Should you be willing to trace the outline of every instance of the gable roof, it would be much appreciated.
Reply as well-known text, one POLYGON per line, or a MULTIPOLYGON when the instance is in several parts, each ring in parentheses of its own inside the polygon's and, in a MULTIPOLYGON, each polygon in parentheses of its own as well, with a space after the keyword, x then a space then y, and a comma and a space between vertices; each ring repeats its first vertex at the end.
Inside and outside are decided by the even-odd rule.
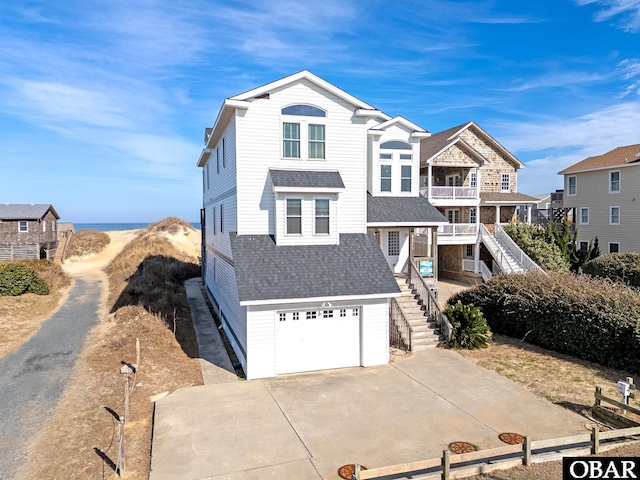
POLYGON ((423 128, 401 116, 397 116, 387 120, 369 129, 370 133, 379 133, 387 128, 395 124, 399 124, 403 126, 412 132, 411 136, 418 138, 425 138, 431 136, 431 134, 423 128))
POLYGON ((503 154, 509 160, 516 165, 516 168, 523 168, 526 166, 520 161, 504 147, 485 131, 474 122, 470 122, 453 127, 434 134, 427 138, 421 140, 421 163, 427 163, 437 155, 456 144, 468 150, 474 156, 478 159, 482 159, 483 162, 487 160, 484 156, 462 138, 461 135, 465 130, 472 129, 482 138, 503 154))
POLYGON ((525 194, 514 192, 480 192, 480 197, 482 204, 521 204, 538 203, 539 199, 525 194))
POLYGON ((401 197, 373 196, 368 192, 367 199, 367 224, 388 224, 401 225, 410 224, 416 226, 423 226, 445 224, 449 223, 447 219, 424 197, 420 196, 416 197, 401 197))
POLYGON ((342 179, 338 171, 319 171, 297 170, 286 170, 270 169, 271 181, 276 190, 280 188, 289 189, 293 188, 314 189, 344 189, 345 187, 342 179))
POLYGON ((0 204, 0 220, 36 220, 44 218, 44 217, 50 209, 56 219, 60 218, 54 208, 49 204, 0 204))
POLYGON ((292 245, 278 246, 270 235, 240 235, 230 232, 230 240, 234 261, 236 281, 241 305, 249 303, 258 304, 270 301, 298 299, 326 299, 335 297, 364 296, 396 296, 399 292, 398 286, 382 252, 374 236, 367 234, 340 234, 340 245, 292 245))
POLYGON ((564 175, 570 173, 574 173, 591 170, 607 168, 618 166, 622 166, 635 163, 640 162, 640 144, 635 144, 626 146, 618 147, 604 154, 596 156, 589 157, 558 172, 559 175, 564 175))

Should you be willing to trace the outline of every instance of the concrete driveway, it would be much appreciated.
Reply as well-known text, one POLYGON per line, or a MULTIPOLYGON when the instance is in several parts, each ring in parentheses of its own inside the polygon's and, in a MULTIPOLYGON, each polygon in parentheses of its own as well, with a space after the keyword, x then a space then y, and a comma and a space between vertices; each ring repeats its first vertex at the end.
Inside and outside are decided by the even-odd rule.
POLYGON ((513 432, 539 439, 553 438, 587 432, 583 418, 537 397, 504 377, 470 363, 454 352, 441 349, 432 349, 398 360, 392 364, 378 367, 344 369, 285 376, 264 380, 226 382, 179 390, 157 402, 156 408, 150 480, 237 480, 270 478, 279 479, 338 479, 337 470, 342 465, 357 462, 370 468, 439 457, 451 441, 467 441, 482 449, 504 446, 497 436, 504 432, 513 432))

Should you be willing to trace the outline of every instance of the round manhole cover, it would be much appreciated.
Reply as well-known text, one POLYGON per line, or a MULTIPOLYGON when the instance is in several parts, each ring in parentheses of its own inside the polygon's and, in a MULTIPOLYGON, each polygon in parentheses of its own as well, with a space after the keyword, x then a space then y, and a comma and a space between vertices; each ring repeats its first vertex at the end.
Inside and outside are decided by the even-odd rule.
POLYGON ((516 433, 502 433, 499 435, 499 439, 504 442, 511 445, 522 444, 524 444, 525 440, 524 436, 521 435, 516 433))
MULTIPOLYGON (((355 471, 355 464, 347 464, 339 468, 338 473, 341 478, 347 480, 351 480, 352 476, 352 475, 355 471)), ((367 468, 361 465, 360 467, 361 471, 363 470, 367 470, 367 468)))
POLYGON ((456 454, 460 454, 473 452, 479 450, 476 446, 467 442, 457 441, 458 442, 453 442, 449 444, 449 450, 456 454))

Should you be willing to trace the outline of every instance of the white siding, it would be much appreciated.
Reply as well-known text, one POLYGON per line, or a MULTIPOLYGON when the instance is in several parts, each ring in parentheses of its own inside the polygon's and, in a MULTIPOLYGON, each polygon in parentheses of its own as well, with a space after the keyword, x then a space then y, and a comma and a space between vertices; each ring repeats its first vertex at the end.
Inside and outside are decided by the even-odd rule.
POLYGON ((247 343, 249 348, 248 352, 249 367, 244 369, 248 380, 258 378, 264 378, 276 376, 276 368, 275 363, 276 351, 275 324, 276 310, 270 305, 269 307, 248 307, 247 315, 248 329, 247 343))
POLYGON ((303 81, 269 93, 271 98, 254 100, 248 110, 237 113, 238 166, 238 193, 241 201, 238 207, 238 234, 275 234, 275 221, 274 196, 268 176, 269 168, 295 169, 338 170, 345 185, 345 191, 338 196, 338 230, 343 233, 366 233, 366 129, 364 120, 354 117, 355 107, 306 81, 303 81), (303 160, 282 158, 282 123, 281 108, 293 104, 310 104, 326 111, 326 160, 303 160))
POLYGON ((374 301, 364 302, 361 317, 362 326, 361 333, 362 350, 361 355, 361 365, 364 367, 386 364, 389 362, 389 308, 387 300, 374 301))
POLYGON ((564 207, 575 208, 579 220, 580 208, 585 207, 589 208, 589 225, 578 225, 577 241, 589 242, 597 237, 601 254, 608 253, 608 243, 620 243, 620 252, 640 252, 640 237, 638 233, 640 226, 640 209, 637 204, 640 200, 638 185, 640 185, 640 166, 614 167, 610 169, 564 175, 565 186, 564 207), (609 193, 609 175, 610 171, 620 171, 620 193, 609 193), (610 225, 610 209, 613 205, 620 207, 620 225, 610 225), (577 176, 576 195, 568 196, 568 176, 577 176))
MULTIPOLYGON (((371 178, 371 194, 375 196, 406 196, 415 197, 419 195, 420 161, 420 144, 419 140, 410 138, 411 131, 401 126, 395 124, 388 127, 380 137, 376 136, 372 144, 372 156, 370 176, 371 178), (394 152, 392 160, 381 160, 380 155, 381 151, 380 146, 383 143, 396 140, 412 144, 412 150, 398 150, 394 152), (381 192, 381 165, 390 165, 392 166, 391 180, 391 192, 381 192), (411 192, 401 192, 401 166, 412 166, 411 185, 411 192), (400 153, 412 154, 412 160, 399 160, 398 155, 400 153)), ((386 149, 384 153, 390 153, 386 149)))

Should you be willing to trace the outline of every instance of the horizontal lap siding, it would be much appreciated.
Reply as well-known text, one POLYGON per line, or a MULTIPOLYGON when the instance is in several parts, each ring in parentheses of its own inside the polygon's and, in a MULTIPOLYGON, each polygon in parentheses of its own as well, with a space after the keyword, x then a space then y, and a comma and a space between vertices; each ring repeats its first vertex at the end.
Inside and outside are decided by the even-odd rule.
POLYGON ((386 364, 389 362, 389 309, 387 299, 382 300, 370 300, 362 303, 361 321, 362 323, 361 333, 362 349, 361 359, 363 367, 386 364))
POLYGON ((238 234, 275 234, 276 222, 274 201, 275 197, 268 175, 269 168, 312 170, 339 170, 346 189, 339 195, 338 208, 338 228, 341 233, 364 233, 366 212, 366 128, 363 120, 354 118, 355 107, 307 82, 303 82, 270 93, 270 99, 254 100, 248 110, 237 114, 238 132, 238 185, 240 202, 238 206, 238 234), (327 111, 326 124, 326 160, 295 160, 282 158, 282 123, 281 108, 293 104, 310 104, 327 111))
POLYGON ((577 180, 576 196, 568 196, 567 177, 565 175, 565 183, 564 208, 576 208, 576 222, 578 230, 578 241, 588 242, 598 237, 599 247, 602 254, 608 253, 608 242, 620 243, 620 252, 640 252, 640 238, 637 231, 640 226, 640 208, 638 207, 640 200, 638 185, 640 185, 640 166, 618 167, 609 169, 576 174, 577 180), (610 171, 620 171, 620 193, 609 193, 609 175, 610 171), (609 225, 611 205, 620 207, 620 225, 609 225), (589 207, 589 225, 580 224, 580 207, 589 207))
POLYGON ((246 371, 247 379, 272 377, 276 375, 275 354, 275 311, 272 306, 267 308, 253 307, 249 307, 247 312, 248 330, 247 340, 249 351, 249 369, 246 371))
MULTIPOLYGON (((228 333, 229 340, 239 344, 244 352, 247 352, 247 312, 246 307, 240 306, 235 275, 235 269, 225 261, 207 249, 207 268, 205 276, 205 282, 212 295, 217 306, 216 310, 223 316, 227 325, 234 333, 228 333), (214 281, 214 268, 216 269, 215 276, 216 281, 214 281)), ((234 349, 241 360, 246 371, 246 360, 242 351, 240 351, 237 344, 234 349)))

